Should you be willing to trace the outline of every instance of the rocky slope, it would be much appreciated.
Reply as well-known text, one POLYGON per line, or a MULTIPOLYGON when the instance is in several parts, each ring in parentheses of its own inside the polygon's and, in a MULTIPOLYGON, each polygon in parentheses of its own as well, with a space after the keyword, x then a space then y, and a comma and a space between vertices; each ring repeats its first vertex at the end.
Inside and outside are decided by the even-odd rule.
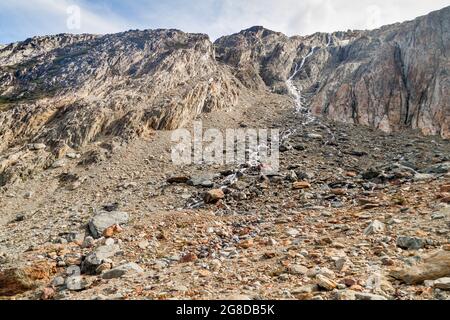
POLYGON ((225 69, 215 63, 213 47, 206 36, 185 34, 178 31, 135 31, 78 41, 70 36, 62 36, 56 39, 40 39, 34 50, 20 49, 26 44, 14 45, 1 50, 6 62, 2 64, 1 87, 4 108, 9 109, 1 114, 2 140, 2 149, 16 144, 15 138, 46 142, 51 144, 66 143, 72 147, 80 147, 91 141, 97 136, 110 133, 122 136, 136 132, 154 129, 172 129, 180 126, 201 112, 219 108, 224 105, 233 106, 237 95, 236 85, 225 69), (17 59, 21 62, 11 66, 10 61, 17 59), (19 60, 16 51, 25 56, 19 60), (56 49, 52 40, 59 42, 56 49))

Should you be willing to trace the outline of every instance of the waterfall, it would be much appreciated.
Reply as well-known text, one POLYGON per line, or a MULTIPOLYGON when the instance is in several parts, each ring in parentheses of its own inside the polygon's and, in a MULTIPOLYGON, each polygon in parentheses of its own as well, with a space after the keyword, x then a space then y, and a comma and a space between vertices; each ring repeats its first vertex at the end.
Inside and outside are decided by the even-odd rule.
POLYGON ((314 117, 310 113, 309 109, 305 105, 305 99, 302 93, 303 88, 300 85, 299 89, 294 83, 293 80, 296 75, 303 70, 305 64, 308 58, 314 54, 316 47, 312 47, 308 54, 302 58, 300 64, 295 64, 294 72, 292 74, 286 82, 287 87, 290 95, 294 98, 295 110, 295 114, 306 114, 306 119, 305 124, 308 124, 314 121, 314 117))

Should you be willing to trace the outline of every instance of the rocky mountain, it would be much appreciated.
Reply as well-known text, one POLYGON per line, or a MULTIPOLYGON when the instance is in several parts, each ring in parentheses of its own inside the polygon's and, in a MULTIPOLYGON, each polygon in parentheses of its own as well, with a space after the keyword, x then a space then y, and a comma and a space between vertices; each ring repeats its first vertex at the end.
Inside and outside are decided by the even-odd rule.
POLYGON ((450 43, 450 7, 441 10, 409 22, 387 26, 371 31, 361 31, 339 32, 331 34, 316 34, 306 37, 290 37, 258 27, 254 27, 231 36, 221 38, 216 43, 219 60, 233 67, 236 75, 248 88, 267 87, 279 93, 288 93, 285 82, 290 78, 298 91, 301 87, 303 104, 315 114, 324 116, 342 122, 363 124, 389 132, 397 131, 407 128, 420 129, 424 134, 439 135, 450 138, 450 101, 449 97, 450 43))
MULTIPOLYGON (((107 137, 117 137, 128 140, 134 137, 151 134, 152 130, 179 128, 203 112, 233 108, 240 102, 255 103, 239 98, 267 90, 294 98, 298 109, 338 121, 368 125, 389 133, 407 128, 418 129, 425 134, 449 136, 449 86, 450 6, 415 20, 370 31, 352 31, 329 34, 318 33, 307 37, 291 37, 259 27, 254 27, 233 35, 220 38, 213 45, 206 35, 185 33, 175 30, 133 31, 104 36, 84 35, 62 35, 34 38, 0 48, 0 152, 6 154, 0 161, 2 172, 20 158, 28 158, 23 146, 28 143, 42 143, 50 147, 54 157, 58 156, 71 148, 76 149, 107 137)), ((48 156, 35 165, 45 167, 48 156)))
POLYGON ((35 38, 6 46, 0 50, 0 109, 1 138, 0 151, 24 142, 36 141, 55 146, 65 144, 71 147, 80 147, 102 135, 129 135, 140 134, 151 129, 171 129, 181 126, 201 112, 235 106, 243 86, 250 90, 271 90, 301 99, 306 108, 317 114, 339 121, 369 125, 387 132, 408 128, 420 129, 425 134, 449 136, 449 21, 450 7, 409 22, 388 26, 372 31, 337 32, 332 34, 316 34, 306 37, 291 37, 259 27, 254 27, 234 35, 223 37, 212 44, 205 35, 186 34, 175 30, 133 31, 107 36, 79 35, 61 35, 35 38), (294 87, 285 85, 289 79, 294 87))
MULTIPOLYGON (((213 45, 205 35, 186 34, 175 30, 156 30, 152 31, 134 31, 101 37, 86 35, 80 36, 64 35, 32 39, 5 47, 0 53, 0 152, 9 150, 4 159, 0 159, 0 168, 4 169, 21 159, 28 157, 22 146, 27 143, 43 143, 50 147, 54 155, 67 152, 67 148, 80 148, 104 136, 119 137, 126 140, 138 136, 149 135, 153 129, 173 129, 181 126, 202 112, 233 107, 236 103, 240 85, 227 68, 216 62, 213 45)), ((36 167, 44 166, 49 157, 45 157, 36 161, 36 167)), ((14 168, 15 175, 20 170, 14 168)))

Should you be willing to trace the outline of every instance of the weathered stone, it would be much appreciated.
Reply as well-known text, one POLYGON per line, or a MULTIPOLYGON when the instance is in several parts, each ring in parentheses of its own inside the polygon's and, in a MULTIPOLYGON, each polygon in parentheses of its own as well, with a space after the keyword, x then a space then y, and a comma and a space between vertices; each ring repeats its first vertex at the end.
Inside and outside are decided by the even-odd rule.
POLYGON ((122 265, 105 272, 102 276, 103 279, 110 279, 119 278, 127 274, 134 273, 142 273, 144 272, 142 268, 140 266, 135 263, 129 263, 122 265))
POLYGON ((248 249, 252 247, 253 247, 254 243, 254 240, 252 239, 248 239, 246 240, 245 240, 240 243, 239 242, 239 247, 243 248, 244 249, 248 249))
POLYGON ((80 159, 81 157, 81 155, 73 152, 70 152, 66 154, 66 157, 70 159, 80 159))
POLYGON ((81 269, 80 267, 76 265, 71 265, 73 266, 69 266, 66 270, 66 274, 69 276, 80 275, 81 273, 81 269))
POLYGON ((29 147, 30 150, 37 151, 42 150, 46 148, 46 145, 42 143, 36 143, 34 144, 30 144, 29 147))
POLYGON ((64 285, 65 283, 65 279, 63 277, 59 276, 56 277, 52 280, 51 285, 54 287, 60 287, 64 285))
POLYGON ((320 290, 319 286, 316 284, 310 284, 297 288, 293 289, 291 292, 294 296, 306 294, 311 294, 320 290))
POLYGON ((183 184, 188 182, 190 179, 190 177, 186 176, 175 176, 167 179, 167 182, 172 184, 177 183, 183 184))
POLYGON ((450 193, 440 193, 438 197, 442 203, 450 204, 450 193))
POLYGON ((435 288, 443 290, 450 290, 450 277, 445 277, 447 278, 442 278, 435 280, 433 285, 434 287, 435 288))
POLYGON ((106 238, 110 238, 114 236, 115 234, 120 233, 124 230, 122 228, 120 225, 116 224, 107 228, 103 231, 103 236, 106 238))
POLYGON ((105 262, 103 263, 97 267, 96 272, 96 274, 102 274, 104 272, 112 269, 112 264, 110 263, 105 262))
POLYGON ((128 213, 122 212, 101 212, 93 217, 89 223, 89 229, 91 233, 94 238, 100 238, 105 230, 110 227, 115 225, 119 225, 128 223, 129 217, 128 213))
POLYGON ((41 300, 48 300, 52 299, 55 295, 56 291, 52 288, 46 287, 48 288, 44 288, 41 293, 41 300))
POLYGON ((294 182, 292 186, 293 186, 293 189, 298 190, 305 189, 309 189, 311 186, 311 184, 305 181, 297 181, 299 182, 294 182))
POLYGON ((345 257, 341 257, 335 261, 335 265, 336 269, 340 272, 345 271, 347 268, 348 270, 348 259, 345 257))
POLYGON ((434 174, 444 174, 450 171, 450 162, 444 162, 446 163, 437 164, 427 168, 422 171, 423 173, 434 174))
POLYGON ((322 139, 323 137, 322 135, 313 133, 309 133, 308 135, 307 133, 307 137, 313 139, 322 139))
POLYGON ((366 180, 371 180, 377 178, 381 173, 377 170, 373 169, 369 169, 362 174, 362 178, 366 180))
POLYGON ((426 280, 435 280, 441 278, 450 276, 450 251, 438 251, 423 257, 422 262, 414 266, 400 269, 395 269, 391 271, 390 275, 395 278, 403 281, 408 284, 418 284, 422 283, 426 280))
POLYGON ((296 237, 300 234, 299 230, 291 228, 286 231, 287 235, 291 236, 292 237, 296 237))
POLYGON ((336 294, 336 299, 339 300, 347 301, 356 300, 356 292, 352 290, 341 290, 343 291, 338 291, 336 294))
POLYGON ((364 293, 356 292, 355 295, 356 299, 359 300, 388 300, 386 297, 379 295, 368 293, 364 293))
POLYGON ((93 252, 86 256, 82 263, 81 268, 81 272, 88 274, 96 274, 98 266, 100 266, 105 260, 114 256, 121 248, 117 245, 110 246, 102 246, 98 248, 93 252))
POLYGON ((196 261, 198 259, 197 255, 196 255, 192 253, 187 253, 187 254, 183 256, 180 260, 181 263, 187 263, 196 261))
POLYGON ((51 167, 54 169, 61 168, 65 166, 66 166, 66 162, 63 160, 57 160, 59 161, 55 161, 52 165, 51 167))
POLYGON ((420 249, 424 247, 426 243, 424 239, 419 238, 403 236, 397 238, 397 246, 403 249, 410 250, 416 250, 420 249))
POLYGON ((342 188, 335 188, 337 189, 333 189, 332 188, 331 193, 335 195, 342 196, 347 194, 347 190, 342 188))
POLYGON ((8 269, 0 272, 0 296, 14 296, 28 291, 36 287, 36 283, 24 270, 20 269, 8 269))
POLYGON ((207 174, 205 175, 195 176, 190 179, 187 183, 192 186, 199 187, 211 187, 215 184, 213 183, 214 177, 214 175, 212 174, 207 174))
POLYGON ((77 275, 75 276, 71 276, 66 279, 66 288, 70 291, 80 291, 84 290, 90 286, 90 283, 84 278, 81 276, 77 275))
POLYGON ((381 233, 385 231, 385 224, 377 220, 375 220, 365 229, 364 234, 368 236, 371 235, 378 233, 381 233))
POLYGON ((300 265, 293 265, 289 267, 289 273, 295 275, 306 275, 308 271, 308 268, 304 266, 300 265))
POLYGON ((336 288, 337 286, 337 284, 332 280, 320 274, 319 274, 316 276, 317 284, 319 287, 328 291, 330 291, 336 288))
POLYGON ((85 248, 89 248, 93 247, 95 243, 95 239, 93 237, 89 236, 88 236, 83 240, 82 247, 85 248))
POLYGON ((142 240, 144 241, 140 241, 138 244, 138 247, 143 250, 147 249, 150 245, 150 242, 147 240, 142 240))
POLYGON ((433 179, 436 177, 432 174, 426 174, 420 173, 416 173, 414 176, 414 181, 421 182, 419 181, 424 181, 433 179))

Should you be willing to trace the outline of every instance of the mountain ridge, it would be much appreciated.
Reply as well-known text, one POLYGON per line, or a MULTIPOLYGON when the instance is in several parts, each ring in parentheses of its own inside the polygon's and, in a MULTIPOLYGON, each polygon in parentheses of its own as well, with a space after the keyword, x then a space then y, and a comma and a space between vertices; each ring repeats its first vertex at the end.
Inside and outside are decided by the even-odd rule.
MULTIPOLYGON (((444 138, 450 138, 450 60, 447 56, 450 46, 450 6, 414 20, 369 31, 351 31, 288 37, 282 33, 255 26, 232 35, 222 37, 212 42, 206 34, 189 34, 176 29, 134 30, 116 34, 98 35, 60 35, 32 38, 0 48, 0 155, 0 169, 7 170, 28 144, 42 143, 50 147, 52 157, 59 157, 68 149, 76 150, 103 140, 120 139, 126 141, 142 136, 151 135, 153 130, 170 130, 182 127, 201 114, 217 110, 225 111, 257 103, 253 97, 263 92, 271 94, 280 101, 287 97, 294 100, 297 111, 345 123, 366 125, 389 133, 412 129, 416 129, 427 135, 439 135, 444 138)), ((38 166, 45 167, 47 160, 38 160, 38 166)))

